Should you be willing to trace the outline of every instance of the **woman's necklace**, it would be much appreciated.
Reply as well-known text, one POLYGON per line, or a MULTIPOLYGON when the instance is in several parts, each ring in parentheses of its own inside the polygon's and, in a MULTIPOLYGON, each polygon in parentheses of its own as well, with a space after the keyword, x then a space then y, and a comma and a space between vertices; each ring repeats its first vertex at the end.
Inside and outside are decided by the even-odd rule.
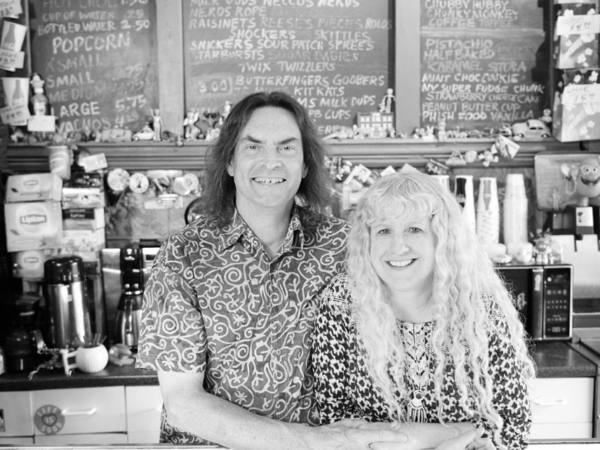
POLYGON ((424 404, 424 391, 429 380, 429 364, 425 338, 426 332, 426 328, 425 324, 413 324, 404 324, 404 337, 403 341, 407 362, 406 368, 407 372, 407 376, 410 380, 409 385, 413 387, 409 395, 409 399, 407 410, 408 420, 412 422, 425 422, 426 418, 424 404))

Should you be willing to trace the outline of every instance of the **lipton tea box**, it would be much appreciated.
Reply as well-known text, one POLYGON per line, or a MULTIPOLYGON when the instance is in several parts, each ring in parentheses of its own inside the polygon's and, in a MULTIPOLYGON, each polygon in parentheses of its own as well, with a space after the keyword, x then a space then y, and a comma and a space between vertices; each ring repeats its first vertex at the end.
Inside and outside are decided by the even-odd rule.
POLYGON ((13 263, 13 274, 16 278, 39 279, 43 279, 44 275, 44 264, 46 260, 58 254, 58 249, 46 249, 42 250, 31 250, 15 252, 11 254, 13 263))
POLYGON ((61 203, 57 202, 36 202, 8 203, 4 205, 5 213, 7 244, 7 251, 12 252, 60 247, 63 233, 61 203))
POLYGON ((37 174, 14 175, 9 176, 7 180, 6 191, 6 203, 24 202, 31 201, 60 201, 62 196, 63 180, 53 173, 35 173, 37 174))

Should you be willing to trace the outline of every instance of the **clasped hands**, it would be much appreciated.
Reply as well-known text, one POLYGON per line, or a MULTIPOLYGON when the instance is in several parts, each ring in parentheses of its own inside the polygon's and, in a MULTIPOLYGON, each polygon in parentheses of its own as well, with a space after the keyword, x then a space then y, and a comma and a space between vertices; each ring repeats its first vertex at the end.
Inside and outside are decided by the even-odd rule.
MULTIPOLYGON (((350 444, 347 448, 369 448, 373 450, 422 450, 426 449, 445 450, 496 450, 490 438, 481 438, 482 430, 478 429, 471 423, 454 423, 443 426, 439 424, 409 423, 402 424, 388 423, 370 423, 363 420, 349 419, 344 419, 328 426, 333 428, 346 429, 354 429, 358 432, 353 440, 355 445, 350 444), (372 438, 371 442, 363 442, 366 436, 372 438), (357 441, 363 441, 362 447, 357 441), (369 433, 360 433, 361 430, 369 433)), ((352 436, 353 432, 347 435, 352 436)))

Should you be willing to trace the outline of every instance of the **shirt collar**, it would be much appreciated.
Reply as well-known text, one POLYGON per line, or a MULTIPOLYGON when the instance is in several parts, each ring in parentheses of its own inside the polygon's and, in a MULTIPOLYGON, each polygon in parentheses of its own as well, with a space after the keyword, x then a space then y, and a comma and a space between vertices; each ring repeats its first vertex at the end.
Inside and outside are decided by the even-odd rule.
MULTIPOLYGON (((225 226, 219 240, 219 251, 223 251, 227 248, 232 246, 244 236, 248 239, 255 235, 236 209, 229 225, 225 226)), ((293 205, 292 214, 283 246, 284 253, 294 247, 304 248, 304 231, 300 217, 302 213, 301 209, 297 205, 293 205)))

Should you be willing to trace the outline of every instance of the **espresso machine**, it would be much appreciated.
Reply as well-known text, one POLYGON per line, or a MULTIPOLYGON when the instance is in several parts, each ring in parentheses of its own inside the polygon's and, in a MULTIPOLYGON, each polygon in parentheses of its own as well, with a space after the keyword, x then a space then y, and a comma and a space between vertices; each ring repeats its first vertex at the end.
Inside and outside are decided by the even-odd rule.
POLYGON ((127 345, 132 352, 137 352, 139 331, 141 320, 141 314, 144 284, 143 257, 141 249, 137 246, 126 246, 121 249, 120 254, 121 288, 121 294, 117 308, 115 327, 114 342, 117 344, 121 343, 127 345))

